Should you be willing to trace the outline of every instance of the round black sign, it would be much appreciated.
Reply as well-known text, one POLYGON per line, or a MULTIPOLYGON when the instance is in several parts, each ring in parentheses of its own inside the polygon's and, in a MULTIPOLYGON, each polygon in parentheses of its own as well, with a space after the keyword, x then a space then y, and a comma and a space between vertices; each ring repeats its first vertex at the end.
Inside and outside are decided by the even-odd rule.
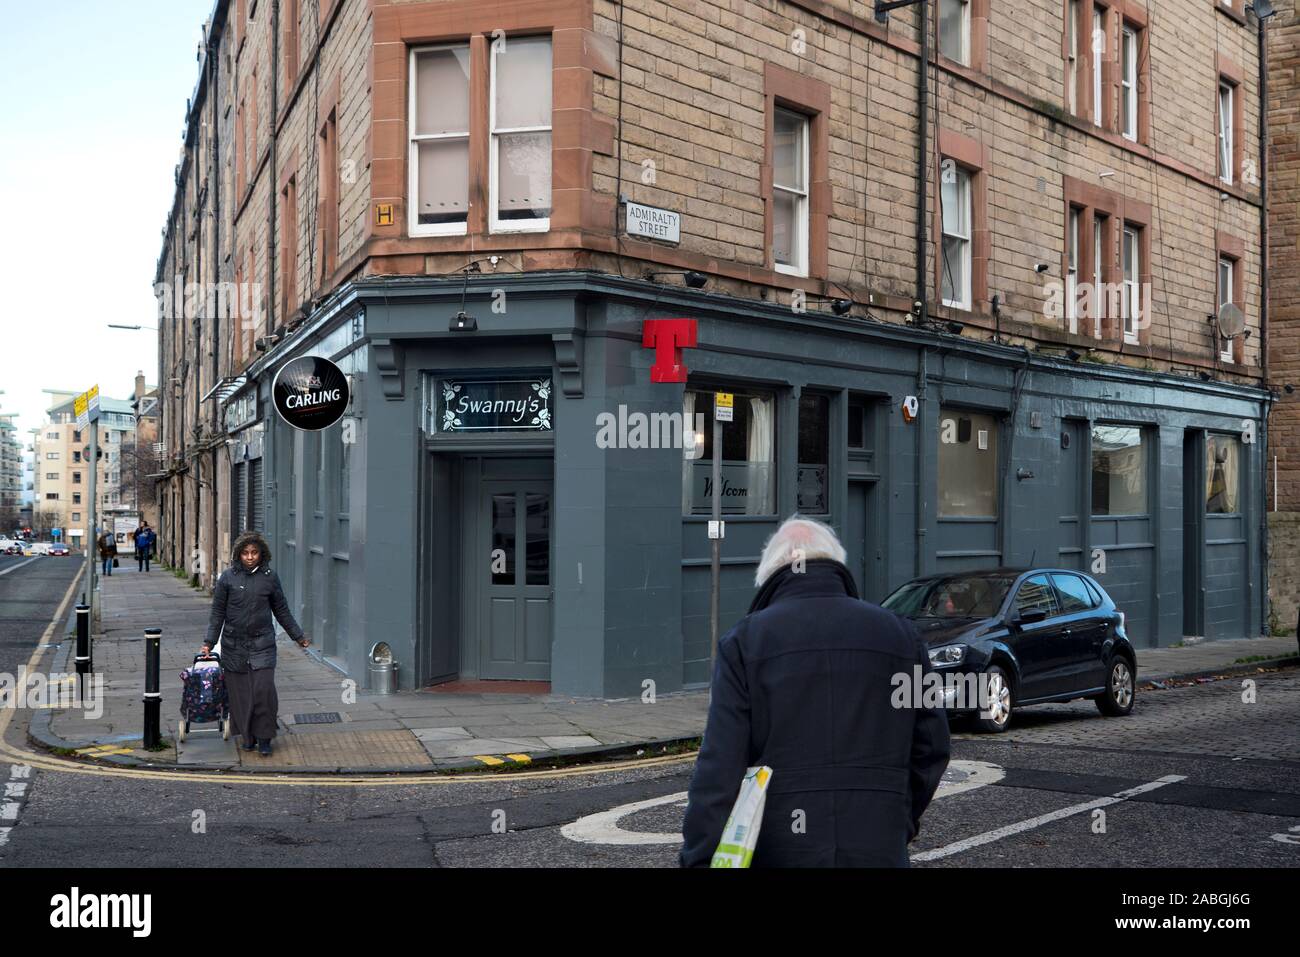
POLYGON ((308 431, 320 431, 333 425, 342 417, 349 403, 349 390, 347 378, 338 367, 328 359, 317 357, 298 357, 284 364, 277 373, 272 388, 273 403, 282 420, 296 428, 308 431))

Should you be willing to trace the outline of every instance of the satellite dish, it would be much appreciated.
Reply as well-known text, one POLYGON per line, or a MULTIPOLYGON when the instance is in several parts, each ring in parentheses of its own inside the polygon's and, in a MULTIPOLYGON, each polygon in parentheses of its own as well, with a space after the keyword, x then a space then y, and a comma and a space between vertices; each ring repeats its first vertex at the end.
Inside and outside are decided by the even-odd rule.
POLYGON ((1245 316, 1241 309, 1233 303, 1229 302, 1221 306, 1218 312, 1217 319, 1220 335, 1225 339, 1233 339, 1241 335, 1245 327, 1245 316))

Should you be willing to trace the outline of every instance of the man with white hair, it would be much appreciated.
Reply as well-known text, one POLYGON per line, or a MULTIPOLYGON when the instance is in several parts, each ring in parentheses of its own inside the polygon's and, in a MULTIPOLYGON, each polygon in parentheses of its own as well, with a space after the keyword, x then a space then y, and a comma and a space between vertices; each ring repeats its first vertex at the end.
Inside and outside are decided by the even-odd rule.
POLYGON ((940 708, 893 707, 893 675, 931 671, 927 649, 910 622, 861 599, 845 563, 845 552, 831 527, 796 515, 782 524, 765 545, 756 574, 757 593, 747 615, 719 641, 706 730, 691 785, 684 825, 683 866, 709 866, 747 767, 766 765, 773 769, 753 866, 908 866, 908 850, 950 758, 947 719, 940 708))

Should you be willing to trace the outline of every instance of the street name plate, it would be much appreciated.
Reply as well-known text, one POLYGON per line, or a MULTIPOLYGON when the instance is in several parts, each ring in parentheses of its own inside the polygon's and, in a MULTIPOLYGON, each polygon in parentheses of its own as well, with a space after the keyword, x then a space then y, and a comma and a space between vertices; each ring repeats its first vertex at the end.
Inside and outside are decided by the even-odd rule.
POLYGON ((626 205, 626 231, 629 236, 652 239, 675 244, 679 244, 681 240, 681 216, 678 212, 643 205, 628 201, 626 205))

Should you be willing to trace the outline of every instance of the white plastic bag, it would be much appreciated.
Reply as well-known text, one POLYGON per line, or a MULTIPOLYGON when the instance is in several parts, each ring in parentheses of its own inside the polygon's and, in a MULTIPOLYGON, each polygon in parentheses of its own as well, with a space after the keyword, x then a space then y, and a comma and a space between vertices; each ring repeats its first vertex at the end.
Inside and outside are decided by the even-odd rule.
POLYGON ((767 790, 773 772, 769 766, 758 766, 747 769, 737 798, 724 828, 721 839, 711 861, 711 868, 749 868, 757 842, 761 826, 767 790))

